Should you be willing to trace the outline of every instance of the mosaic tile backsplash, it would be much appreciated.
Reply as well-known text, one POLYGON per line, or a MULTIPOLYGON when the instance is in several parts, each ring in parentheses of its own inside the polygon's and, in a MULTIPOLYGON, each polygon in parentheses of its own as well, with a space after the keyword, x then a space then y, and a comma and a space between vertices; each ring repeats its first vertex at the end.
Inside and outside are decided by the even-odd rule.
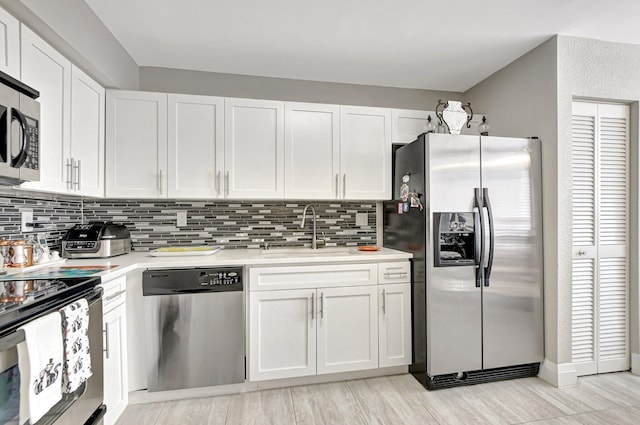
MULTIPOLYGON (((271 247, 286 246, 310 246, 312 230, 312 219, 308 214, 304 229, 300 228, 303 210, 308 201, 293 202, 289 201, 155 201, 92 199, 83 199, 33 193, 25 195, 20 192, 0 193, 0 238, 20 239, 36 233, 46 233, 49 246, 59 251, 63 234, 76 223, 92 221, 111 221, 124 224, 130 229, 134 251, 143 251, 170 245, 219 245, 229 248, 262 248, 266 241, 271 247), (20 230, 21 218, 19 212, 24 209, 33 209, 34 221, 41 223, 43 227, 24 234, 20 230), (176 216, 179 211, 187 211, 187 226, 177 227, 176 216)), ((324 238, 328 246, 347 246, 376 244, 376 202, 313 202, 317 215, 317 238, 324 238), (366 214, 366 225, 356 225, 356 214, 366 214)))
POLYGON ((61 239, 69 228, 82 220, 82 200, 71 198, 55 199, 51 197, 47 199, 32 194, 16 195, 0 193, 0 238, 11 239, 24 239, 37 233, 45 233, 47 237, 47 243, 52 250, 61 250, 61 239), (33 232, 21 233, 21 214, 22 210, 33 210, 34 222, 39 223, 43 227, 35 228, 33 232))
MULTIPOLYGON (((304 229, 300 228, 303 210, 307 202, 261 201, 240 202, 236 201, 161 201, 145 202, 129 200, 86 200, 84 204, 85 220, 113 221, 124 224, 130 229, 134 250, 147 250, 169 245, 197 245, 201 244, 220 245, 229 248, 261 248, 266 241, 270 246, 311 246, 312 220, 308 214, 304 229), (187 211, 187 226, 177 228, 176 217, 178 211, 187 211)), ((325 238, 328 246, 345 246, 368 245, 376 243, 376 202, 347 202, 341 203, 313 202, 317 215, 317 238, 325 238), (367 225, 356 226, 356 213, 367 214, 367 225)))

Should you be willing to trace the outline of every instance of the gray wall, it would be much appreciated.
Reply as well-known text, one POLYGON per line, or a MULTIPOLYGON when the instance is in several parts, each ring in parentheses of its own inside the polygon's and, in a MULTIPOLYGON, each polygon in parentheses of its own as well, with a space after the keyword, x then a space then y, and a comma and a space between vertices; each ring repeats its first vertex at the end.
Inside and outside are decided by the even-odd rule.
POLYGON ((561 314, 557 303, 558 297, 558 279, 557 242, 558 222, 557 131, 556 127, 557 113, 556 101, 557 95, 556 81, 557 58, 556 39, 552 38, 465 92, 463 101, 472 103, 474 109, 483 111, 491 127, 490 135, 500 136, 523 137, 536 136, 542 139, 543 169, 544 272, 545 286, 544 290, 545 312, 545 357, 554 363, 558 363, 558 328, 568 325, 570 328, 570 319, 561 314))
POLYGON ((136 90, 139 86, 139 67, 83 0, 0 0, 1 5, 52 45, 74 63, 85 71, 105 87, 136 90))
POLYGON ((226 97, 252 98, 293 101, 371 106, 425 110, 434 110, 439 100, 462 100, 462 93, 399 88, 321 82, 217 73, 150 67, 140 67, 140 89, 148 91, 209 95, 226 97))
MULTIPOLYGON (((571 164, 571 114, 572 100, 576 98, 623 102, 631 104, 631 147, 632 151, 631 162, 632 185, 631 190, 631 205, 630 286, 631 321, 630 326, 631 352, 636 354, 640 352, 638 321, 638 192, 638 101, 640 101, 640 46, 564 36, 558 36, 558 164, 571 164)), ((571 309, 571 227, 563 228, 558 236, 559 260, 558 284, 561 289, 559 302, 559 310, 568 312, 569 318, 571 309)), ((569 166, 559 167, 559 199, 564 200, 558 206, 558 215, 561 222, 571 222, 571 171, 569 166)), ((569 362, 571 358, 571 327, 560 329, 558 337, 560 342, 559 351, 562 362, 569 362)))

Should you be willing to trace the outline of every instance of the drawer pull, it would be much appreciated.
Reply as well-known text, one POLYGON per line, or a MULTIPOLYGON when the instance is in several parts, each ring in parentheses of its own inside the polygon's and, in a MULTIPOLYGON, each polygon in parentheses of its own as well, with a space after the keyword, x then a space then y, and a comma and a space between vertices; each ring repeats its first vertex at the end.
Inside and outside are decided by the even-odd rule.
POLYGON ((386 278, 401 277, 406 277, 408 274, 408 272, 388 272, 384 273, 384 275, 386 278))
POLYGON ((119 291, 114 294, 108 296, 104 298, 104 301, 109 301, 114 299, 118 297, 126 292, 126 290, 122 290, 120 291, 119 291))

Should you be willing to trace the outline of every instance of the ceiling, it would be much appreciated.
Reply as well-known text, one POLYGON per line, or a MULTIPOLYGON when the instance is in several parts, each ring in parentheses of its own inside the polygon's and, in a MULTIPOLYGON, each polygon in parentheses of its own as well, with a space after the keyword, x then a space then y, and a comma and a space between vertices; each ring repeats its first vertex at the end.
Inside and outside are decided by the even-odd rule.
POLYGON ((85 0, 139 65, 295 79, 463 92, 555 34, 563 34, 640 45, 640 1, 635 0, 476 0, 246 0, 85 0))

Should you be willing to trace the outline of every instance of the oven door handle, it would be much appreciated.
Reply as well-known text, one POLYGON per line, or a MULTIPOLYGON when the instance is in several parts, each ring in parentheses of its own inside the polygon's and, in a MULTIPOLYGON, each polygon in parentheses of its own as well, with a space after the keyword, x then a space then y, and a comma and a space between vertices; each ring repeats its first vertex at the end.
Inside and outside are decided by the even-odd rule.
POLYGON ((21 342, 25 341, 25 335, 24 330, 19 329, 1 338, 0 339, 0 352, 4 351, 16 346, 21 342))

